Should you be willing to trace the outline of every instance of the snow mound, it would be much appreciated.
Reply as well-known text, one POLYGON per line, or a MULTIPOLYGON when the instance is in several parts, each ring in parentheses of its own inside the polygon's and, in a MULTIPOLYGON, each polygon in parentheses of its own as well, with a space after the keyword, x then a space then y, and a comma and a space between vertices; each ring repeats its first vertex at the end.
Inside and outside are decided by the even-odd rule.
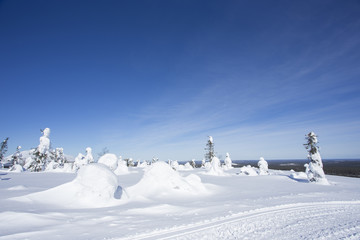
POLYGON ((118 165, 118 160, 116 155, 115 154, 107 153, 100 157, 100 160, 99 158, 98 163, 101 163, 105 165, 111 169, 113 171, 117 169, 118 165))
POLYGON ((240 170, 239 174, 242 175, 254 176, 258 176, 258 174, 255 168, 250 166, 249 164, 248 166, 244 166, 239 169, 240 170))
POLYGON ((192 195, 197 196, 208 192, 201 180, 197 175, 192 174, 186 177, 183 177, 169 165, 164 162, 156 162, 150 166, 146 169, 143 177, 137 184, 126 189, 127 194, 130 198, 139 200, 146 199, 149 197, 159 198, 168 197, 177 197, 182 196, 187 197, 192 195))
POLYGON ((113 206, 122 203, 114 196, 120 196, 119 192, 121 189, 118 185, 118 180, 116 175, 106 166, 102 164, 93 163, 84 166, 80 168, 75 179, 71 182, 40 192, 31 194, 21 197, 13 198, 13 200, 22 201, 26 202, 31 201, 52 205, 56 205, 62 208, 95 208, 113 206))
POLYGON ((289 177, 295 180, 306 180, 306 181, 308 180, 307 175, 305 172, 296 172, 292 170, 291 169, 291 173, 289 177))

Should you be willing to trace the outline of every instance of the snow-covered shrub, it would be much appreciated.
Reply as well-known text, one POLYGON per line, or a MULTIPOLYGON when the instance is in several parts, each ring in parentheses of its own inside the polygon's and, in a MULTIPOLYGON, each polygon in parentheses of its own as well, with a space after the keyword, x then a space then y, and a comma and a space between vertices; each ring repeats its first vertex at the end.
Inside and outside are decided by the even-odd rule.
POLYGON ((224 161, 224 167, 225 169, 229 169, 233 168, 232 165, 232 161, 230 157, 229 153, 226 153, 226 157, 224 161))
POLYGON ((260 159, 258 163, 259 171, 259 175, 267 175, 269 174, 268 169, 268 164, 263 157, 260 157, 260 159))
POLYGON ((254 168, 249 165, 248 166, 244 166, 239 169, 240 171, 240 173, 238 174, 243 175, 254 176, 258 176, 258 174, 255 168, 254 168))
POLYGON ((179 168, 179 164, 177 160, 172 160, 170 161, 170 165, 174 170, 178 170, 179 168))
POLYGON ((310 163, 304 165, 306 169, 305 171, 307 175, 310 182, 316 182, 324 184, 329 184, 325 176, 325 174, 323 170, 323 165, 321 157, 319 151, 319 147, 317 146, 318 140, 316 134, 313 132, 311 132, 306 135, 307 144, 303 144, 308 151, 308 158, 310 161, 310 163))
POLYGON ((83 166, 94 162, 94 159, 92 155, 92 149, 89 147, 87 147, 86 150, 86 156, 80 153, 78 155, 75 159, 73 167, 75 171, 76 171, 82 167, 83 166))
POLYGON ((113 171, 117 168, 118 164, 118 160, 116 155, 114 154, 108 153, 106 154, 105 154, 99 158, 98 163, 100 163, 105 165, 110 168, 109 169, 113 171))

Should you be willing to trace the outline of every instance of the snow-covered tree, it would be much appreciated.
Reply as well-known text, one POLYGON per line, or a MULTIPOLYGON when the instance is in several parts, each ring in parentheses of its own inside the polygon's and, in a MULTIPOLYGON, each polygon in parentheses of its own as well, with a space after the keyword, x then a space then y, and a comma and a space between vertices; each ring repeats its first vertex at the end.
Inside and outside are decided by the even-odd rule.
POLYGON ((305 164, 306 169, 305 171, 310 182, 317 182, 321 183, 328 184, 328 182, 325 176, 325 174, 323 170, 323 165, 321 157, 319 151, 319 147, 317 146, 318 142, 317 135, 313 132, 311 132, 306 135, 306 141, 307 141, 304 145, 308 152, 308 159, 310 160, 309 164, 305 164))
POLYGON ((56 168, 58 167, 62 168, 67 161, 66 157, 65 157, 63 152, 63 148, 57 148, 52 151, 50 151, 51 155, 50 156, 51 160, 55 163, 52 165, 56 168))
POLYGON ((204 159, 202 159, 201 167, 204 168, 206 163, 206 160, 204 159))
POLYGON ((209 136, 208 142, 207 142, 205 150, 206 151, 205 155, 205 159, 210 162, 212 161, 213 157, 215 157, 214 147, 214 143, 213 138, 212 136, 209 136))
POLYGON ((226 157, 224 161, 225 165, 226 168, 229 169, 233 168, 232 165, 232 161, 229 154, 230 153, 226 153, 226 157))
POLYGON ((20 151, 21 147, 22 146, 17 146, 15 153, 11 156, 11 161, 12 165, 18 164, 23 165, 24 163, 24 158, 23 160, 22 155, 20 151))
MULTIPOLYGON (((94 160, 92 154, 92 149, 89 147, 87 147, 86 150, 86 156, 81 153, 79 153, 77 157, 76 157, 74 162, 73 169, 76 171, 81 168, 81 167, 90 163, 94 162, 94 160)), ((99 158, 99 159, 107 154, 107 153, 103 155, 99 158)))
POLYGON ((85 156, 87 163, 93 163, 94 161, 94 159, 92 153, 92 149, 89 147, 87 147, 86 150, 86 156, 85 156))
POLYGON ((266 160, 262 157, 260 157, 258 164, 259 170, 259 174, 262 175, 267 175, 269 174, 268 169, 268 164, 266 160))
POLYGON ((192 159, 190 163, 190 165, 194 168, 196 168, 196 164, 195 159, 192 159))
POLYGON ((51 143, 49 138, 50 134, 50 129, 48 128, 44 128, 46 129, 42 130, 43 136, 40 137, 40 143, 33 153, 33 157, 32 155, 33 160, 30 165, 29 170, 32 171, 41 171, 45 169, 47 161, 50 156, 50 147, 51 143))
POLYGON ((3 160, 6 153, 8 149, 8 145, 7 143, 9 138, 7 136, 7 138, 3 140, 0 146, 0 161, 2 161, 3 160))
POLYGON ((152 163, 154 163, 158 161, 159 159, 155 157, 152 158, 152 163))

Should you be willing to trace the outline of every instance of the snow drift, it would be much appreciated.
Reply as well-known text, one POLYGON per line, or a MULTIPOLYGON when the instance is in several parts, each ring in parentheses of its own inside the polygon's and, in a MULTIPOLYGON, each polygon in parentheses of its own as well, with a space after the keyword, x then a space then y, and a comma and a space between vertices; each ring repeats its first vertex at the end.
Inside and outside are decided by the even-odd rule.
POLYGON ((118 185, 118 180, 116 175, 106 166, 102 164, 93 163, 81 167, 77 174, 76 178, 72 181, 48 190, 23 196, 24 197, 13 198, 14 200, 23 201, 30 201, 53 205, 56 205, 62 208, 94 208, 112 206, 120 204, 119 199, 114 198, 121 195, 121 189, 118 185))
POLYGON ((126 191, 130 199, 143 200, 149 198, 177 197, 182 196, 195 196, 204 194, 208 193, 208 192, 201 180, 197 175, 192 174, 186 177, 183 177, 169 165, 164 162, 156 162, 150 166, 146 169, 143 177, 138 183, 133 186, 127 188, 126 191))

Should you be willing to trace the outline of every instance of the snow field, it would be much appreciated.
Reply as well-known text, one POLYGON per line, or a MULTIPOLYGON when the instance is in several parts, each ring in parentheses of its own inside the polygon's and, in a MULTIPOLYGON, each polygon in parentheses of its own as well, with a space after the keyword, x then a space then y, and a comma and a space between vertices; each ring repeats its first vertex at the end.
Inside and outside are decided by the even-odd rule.
POLYGON ((226 170, 222 169, 226 176, 205 174, 207 169, 179 170, 175 171, 166 163, 159 162, 144 168, 128 168, 129 174, 117 175, 106 166, 101 164, 92 164, 81 167, 78 173, 55 173, 51 172, 33 173, 25 172, 21 173, 1 172, 0 191, 0 239, 187 239, 359 239, 360 191, 360 179, 331 176, 327 176, 331 185, 322 185, 308 182, 306 174, 287 171, 270 171, 270 175, 249 176, 241 173, 241 169, 237 168, 226 170))

